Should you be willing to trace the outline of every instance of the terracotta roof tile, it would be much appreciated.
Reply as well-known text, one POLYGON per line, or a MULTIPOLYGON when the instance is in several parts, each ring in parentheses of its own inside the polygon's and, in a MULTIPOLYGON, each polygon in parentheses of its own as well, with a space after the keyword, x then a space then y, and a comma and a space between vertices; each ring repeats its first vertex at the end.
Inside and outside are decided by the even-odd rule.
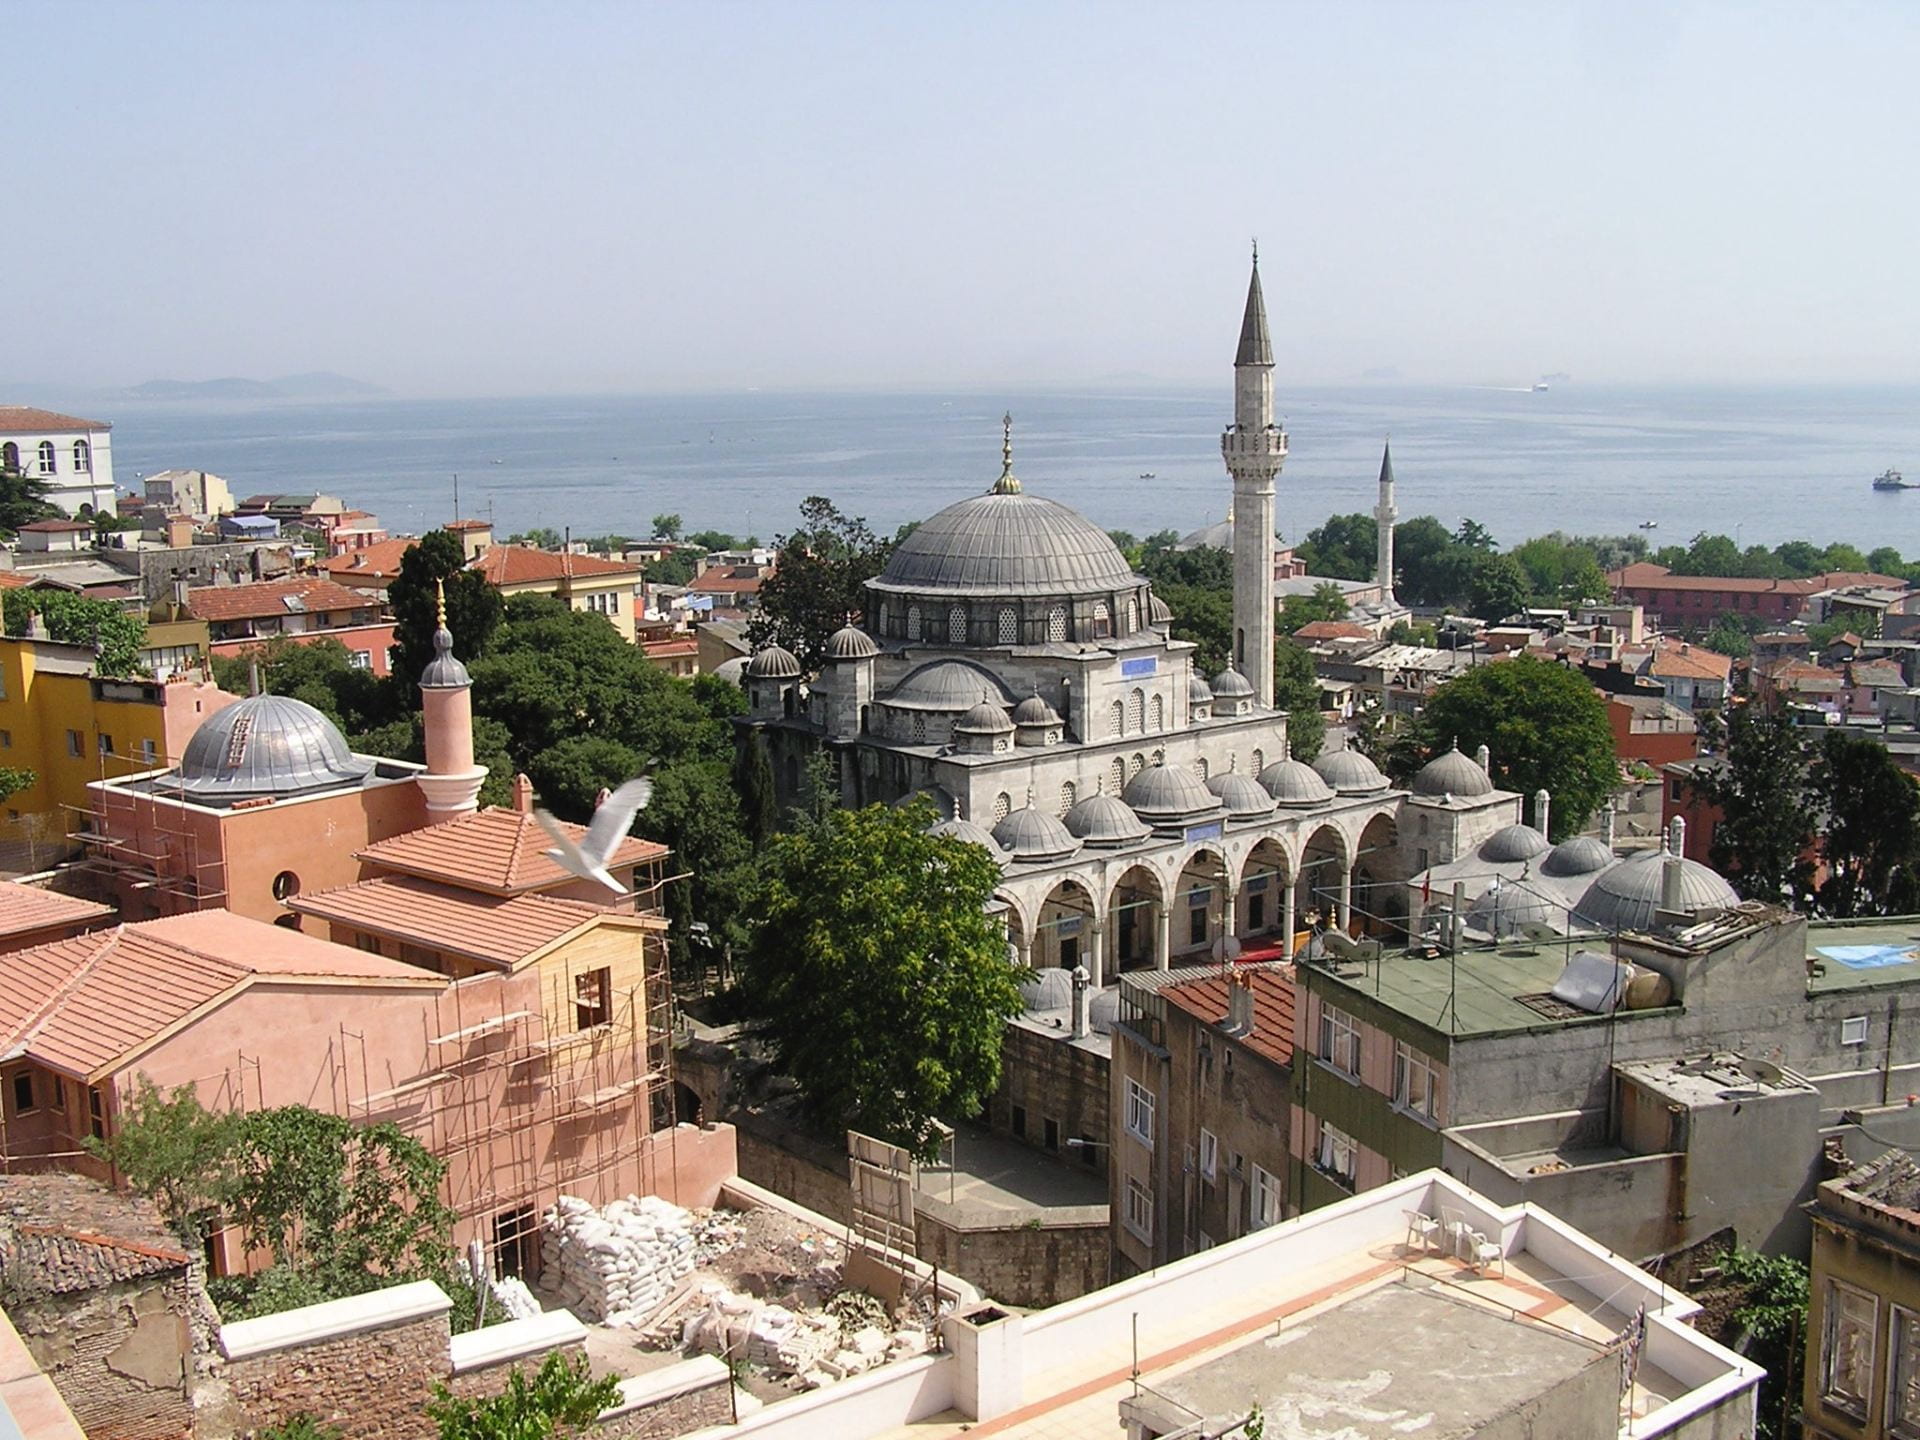
POLYGON ((1342 639, 1363 639, 1374 638, 1373 633, 1364 627, 1351 622, 1332 620, 1321 620, 1307 623, 1294 632, 1293 638, 1297 640, 1342 639))
POLYGON ((642 576, 641 566, 627 562, 605 560, 595 556, 557 553, 501 543, 490 547, 467 567, 480 572, 489 583, 499 586, 557 582, 563 579, 585 579, 609 577, 630 577, 638 583, 642 576))
POLYGON ((368 579, 390 580, 398 571, 402 558, 419 542, 411 536, 375 543, 344 554, 328 558, 323 565, 331 577, 348 583, 368 579))
POLYGON ((18 527, 21 533, 68 533, 92 530, 92 526, 86 522, 68 519, 48 519, 29 523, 18 527))
POLYGON ((32 407, 0 406, 0 433, 13 434, 43 432, 62 432, 84 430, 106 430, 111 428, 110 423, 82 418, 32 407))
MULTIPOLYGON (((496 895, 510 895, 549 889, 574 882, 575 877, 544 856, 551 842, 532 814, 504 808, 490 808, 378 842, 357 853, 359 858, 376 867, 496 895)), ((612 872, 665 856, 667 847, 628 836, 607 865, 612 872)), ((562 823, 575 839, 584 838, 585 828, 562 823)))
POLYGON ((108 906, 32 886, 9 881, 0 881, 0 936, 15 936, 63 925, 81 924, 110 917, 115 912, 108 906))
POLYGON ((1685 645, 1677 646, 1668 645, 1657 648, 1652 654, 1648 673, 1657 678, 1682 678, 1728 680, 1731 668, 1731 659, 1718 653, 1685 645))
POLYGON ((211 622, 284 616, 292 613, 325 614, 340 611, 368 609, 373 602, 368 595, 325 579, 309 577, 288 580, 192 589, 188 592, 187 607, 194 618, 211 622), (287 603, 290 599, 299 602, 292 607, 287 603))
POLYGON ((584 926, 611 917, 622 923, 633 923, 637 917, 573 899, 530 893, 508 896, 484 894, 414 877, 384 877, 290 899, 289 908, 350 929, 370 932, 512 970, 584 926))
MULTIPOLYGON (((1253 993, 1255 1026, 1252 1035, 1241 1040, 1250 1049, 1281 1065, 1290 1064, 1293 1052, 1295 995, 1291 964, 1260 964, 1243 966, 1235 973, 1250 982, 1253 993)), ((1229 978, 1223 973, 1167 986, 1159 992, 1165 999, 1204 1024, 1217 1027, 1224 1024, 1228 1011, 1229 978)))
POLYGON ((31 1294, 65 1294, 94 1289, 187 1268, 189 1258, 150 1202, 77 1174, 0 1174, 0 1274, 11 1292, 31 1294))

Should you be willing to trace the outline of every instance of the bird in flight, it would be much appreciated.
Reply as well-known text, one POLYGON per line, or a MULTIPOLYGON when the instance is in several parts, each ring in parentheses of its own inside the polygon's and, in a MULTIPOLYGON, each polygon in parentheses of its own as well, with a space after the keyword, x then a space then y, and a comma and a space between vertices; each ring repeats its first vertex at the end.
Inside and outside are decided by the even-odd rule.
POLYGON ((535 816, 555 844, 544 853, 571 874, 598 882, 617 895, 625 894, 625 888, 611 877, 605 865, 629 831, 636 815, 648 805, 653 791, 653 780, 644 774, 623 784, 599 803, 580 842, 576 844, 548 811, 535 810, 535 816))

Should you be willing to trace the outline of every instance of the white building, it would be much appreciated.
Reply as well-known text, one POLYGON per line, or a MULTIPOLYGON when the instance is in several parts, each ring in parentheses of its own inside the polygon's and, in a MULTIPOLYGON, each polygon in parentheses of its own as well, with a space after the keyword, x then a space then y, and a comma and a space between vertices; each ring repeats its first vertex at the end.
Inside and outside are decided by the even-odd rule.
POLYGON ((233 513, 236 507, 230 487, 223 478, 201 470, 171 469, 144 477, 144 498, 147 505, 160 507, 169 513, 183 514, 202 521, 233 513))
POLYGON ((111 424, 29 407, 0 406, 0 470, 17 471, 32 476, 46 485, 45 499, 72 517, 86 518, 101 510, 113 514, 116 506, 110 447, 111 424))

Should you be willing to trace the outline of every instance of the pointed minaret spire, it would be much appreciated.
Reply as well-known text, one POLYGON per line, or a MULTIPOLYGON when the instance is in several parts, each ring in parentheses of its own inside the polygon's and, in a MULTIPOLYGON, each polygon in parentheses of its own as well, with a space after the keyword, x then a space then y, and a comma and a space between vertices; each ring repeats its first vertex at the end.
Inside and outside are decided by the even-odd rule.
POLYGON ((1230 665, 1252 684, 1259 708, 1271 710, 1274 700, 1275 619, 1273 560, 1275 523, 1275 479, 1286 457, 1286 435, 1274 418, 1272 350, 1259 273, 1257 242, 1235 366, 1234 421, 1222 438, 1222 456, 1232 478, 1233 626, 1230 665))
POLYGON ((1235 365, 1273 365, 1273 356, 1258 266, 1257 238, 1253 245, 1252 269, 1235 365))
POLYGON ((1011 416, 1009 412, 1003 415, 1003 468, 1001 474, 988 493, 1000 495, 1016 495, 1022 492, 1021 483, 1013 472, 1011 454, 1011 416))
POLYGON ((1374 513, 1377 530, 1377 569, 1376 580, 1381 592, 1381 604, 1388 609, 1399 608, 1393 589, 1394 575, 1394 525, 1398 514, 1394 498, 1394 479, 1389 440, 1383 446, 1383 455, 1378 484, 1378 500, 1374 513))

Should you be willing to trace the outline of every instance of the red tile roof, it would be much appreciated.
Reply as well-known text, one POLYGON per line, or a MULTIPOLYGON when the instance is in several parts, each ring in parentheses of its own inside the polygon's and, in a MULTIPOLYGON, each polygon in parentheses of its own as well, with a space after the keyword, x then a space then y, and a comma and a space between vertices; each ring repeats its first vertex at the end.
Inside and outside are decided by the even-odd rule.
POLYGON ((385 877, 290 899, 289 908, 327 920, 330 924, 387 937, 510 970, 535 959, 573 934, 602 922, 657 929, 665 922, 614 911, 578 900, 533 893, 505 896, 484 894, 414 877, 385 877))
POLYGON ((439 987, 443 978, 417 968, 216 909, 103 930, 13 952, 0 969, 0 1052, 22 1052, 42 1064, 89 1081, 112 1070, 195 1013, 261 979, 385 987, 439 987))
POLYGON ((493 529, 492 522, 475 519, 462 519, 447 523, 443 528, 452 533, 463 533, 474 532, 493 529))
POLYGON ((767 577, 758 566, 716 566, 694 577, 687 587, 691 591, 706 593, 756 593, 761 589, 767 577))
POLYGON ((79 925, 113 916, 114 910, 108 906, 32 886, 10 881, 0 881, 0 936, 12 937, 65 925, 79 925))
MULTIPOLYGON (((1255 1052, 1281 1065, 1290 1064, 1293 1052, 1295 993, 1292 965, 1284 963, 1263 963, 1238 967, 1234 977, 1250 982, 1254 999, 1254 1031, 1241 1042, 1255 1052)), ((1223 1026, 1228 1012, 1229 979, 1225 973, 1186 981, 1161 988, 1160 996, 1208 1026, 1223 1026)))
POLYGON ((189 1258, 150 1201, 77 1174, 0 1174, 0 1269, 10 1289, 30 1294, 66 1294, 95 1289, 187 1267, 189 1258))
POLYGON ((16 571, 0 571, 0 590, 25 587, 32 583, 31 578, 16 571))
POLYGON ((1364 627, 1351 622, 1332 620, 1320 620, 1307 623, 1294 632, 1293 639, 1308 641, 1327 639, 1362 639, 1373 638, 1372 632, 1364 627))
POLYGON ((1655 678, 1729 680, 1732 659, 1715 652, 1682 644, 1660 646, 1653 653, 1647 672, 1655 678))
POLYGON ((211 622, 284 616, 296 613, 317 614, 366 609, 374 602, 364 592, 353 590, 326 579, 307 577, 288 580, 199 588, 188 591, 187 608, 194 618, 211 622), (289 606, 290 598, 299 603, 289 606))
POLYGON ((1905 581, 1871 572, 1828 572, 1820 576, 1801 579, 1781 579, 1682 575, 1652 562, 1640 561, 1610 572, 1607 578, 1615 588, 1657 588, 1678 591, 1704 591, 1750 593, 1776 592, 1807 596, 1826 590, 1856 586, 1905 588, 1905 581))
POLYGON ((402 558, 419 542, 414 537, 403 537, 379 542, 327 559, 323 564, 330 577, 345 583, 351 584, 364 580, 390 581, 398 572, 402 558))
POLYGON ((0 406, 0 433, 10 434, 111 429, 110 423, 82 418, 32 407, 0 406))
MULTIPOLYGON (((575 877, 544 856, 552 842, 532 814, 504 808, 487 808, 459 818, 392 837, 357 852, 357 857, 378 868, 494 895, 512 895, 550 889, 574 882, 575 877)), ((628 836, 607 864, 612 873, 666 856, 665 846, 628 836)), ((584 838, 585 828, 562 823, 575 839, 584 838)))
POLYGON ((639 565, 621 561, 611 561, 592 556, 560 553, 502 544, 491 546, 467 567, 479 571, 492 585, 505 586, 559 582, 564 579, 587 579, 609 577, 629 577, 638 582, 643 571, 639 565))
POLYGON ((47 519, 26 524, 19 527, 21 533, 66 533, 91 530, 93 526, 85 522, 67 519, 47 519))

